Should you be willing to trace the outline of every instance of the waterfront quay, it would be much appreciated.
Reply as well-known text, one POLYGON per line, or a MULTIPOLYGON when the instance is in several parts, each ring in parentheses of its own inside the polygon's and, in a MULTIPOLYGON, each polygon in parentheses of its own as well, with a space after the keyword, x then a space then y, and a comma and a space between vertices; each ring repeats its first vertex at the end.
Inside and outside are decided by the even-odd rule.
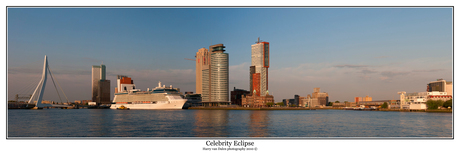
POLYGON ((311 108, 295 107, 224 107, 213 106, 209 107, 189 107, 188 109, 206 110, 310 110, 323 109, 321 108, 315 108, 309 109, 311 108))
MULTIPOLYGON (((327 108, 318 108, 298 107, 220 107, 216 106, 212 107, 205 107, 202 106, 198 107, 190 107, 187 109, 202 110, 346 110, 348 109, 340 108, 333 108, 335 107, 327 108)), ((374 109, 355 109, 350 111, 383 111, 404 112, 424 112, 443 113, 452 113, 452 109, 444 109, 430 110, 432 109, 420 110, 400 109, 383 109, 378 108, 374 109)))

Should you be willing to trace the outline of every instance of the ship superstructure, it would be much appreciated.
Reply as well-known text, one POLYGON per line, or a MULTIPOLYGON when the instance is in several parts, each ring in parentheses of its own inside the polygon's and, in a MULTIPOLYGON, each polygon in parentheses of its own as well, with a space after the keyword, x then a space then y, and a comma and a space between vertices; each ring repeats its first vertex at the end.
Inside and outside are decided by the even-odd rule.
POLYGON ((140 89, 136 89, 134 82, 129 77, 125 76, 121 76, 119 75, 117 79, 117 87, 115 91, 114 98, 112 105, 111 104, 111 109, 115 109, 122 106, 126 107, 130 109, 181 109, 186 101, 186 99, 182 98, 177 88, 173 88, 172 85, 169 88, 159 82, 157 87, 151 90, 147 87, 147 91, 141 91, 140 89))

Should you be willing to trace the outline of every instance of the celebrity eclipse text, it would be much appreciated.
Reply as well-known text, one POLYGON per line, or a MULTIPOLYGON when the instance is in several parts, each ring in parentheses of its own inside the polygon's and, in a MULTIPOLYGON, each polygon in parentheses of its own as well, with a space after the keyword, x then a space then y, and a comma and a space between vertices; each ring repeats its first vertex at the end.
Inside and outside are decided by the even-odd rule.
POLYGON ((204 150, 211 151, 256 151, 259 149, 255 146, 254 142, 242 140, 226 141, 228 140, 223 141, 217 140, 207 140, 206 143, 206 147, 201 148, 204 150))

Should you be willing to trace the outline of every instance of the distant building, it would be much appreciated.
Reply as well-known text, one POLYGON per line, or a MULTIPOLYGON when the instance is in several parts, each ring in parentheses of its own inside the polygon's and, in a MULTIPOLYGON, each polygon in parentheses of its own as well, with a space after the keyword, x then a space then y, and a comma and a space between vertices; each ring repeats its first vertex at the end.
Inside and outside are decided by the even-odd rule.
POLYGON ((242 96, 245 95, 249 95, 250 93, 249 91, 241 89, 236 89, 236 88, 235 86, 233 91, 231 91, 231 104, 233 105, 237 105, 242 106, 242 96))
POLYGON ((92 101, 93 100, 81 100, 81 104, 84 105, 85 105, 92 101))
POLYGON ((246 95, 248 96, 242 95, 242 106, 245 107, 263 107, 267 106, 268 103, 274 103, 274 99, 273 95, 269 95, 268 93, 264 96, 258 96, 253 93, 252 95, 246 95))
POLYGON ((356 100, 353 102, 357 102, 357 103, 364 100, 363 99, 362 97, 355 97, 354 99, 356 100))
POLYGON ((296 101, 296 97, 294 100, 294 103, 299 104, 296 106, 307 107, 318 107, 327 106, 329 99, 328 93, 324 92, 320 92, 320 88, 314 88, 314 91, 310 97, 309 93, 307 97, 299 97, 299 100, 296 101), (298 101, 299 103, 296 102, 298 101))
POLYGON ((407 93, 403 91, 397 93, 400 94, 400 109, 425 109, 427 108, 426 104, 428 100, 437 100, 446 101, 452 99, 452 95, 448 95, 447 92, 431 91, 433 92, 423 92, 407 93))
POLYGON ((369 97, 368 95, 365 97, 363 97, 363 101, 372 101, 372 97, 369 97))
POLYGON ((283 99, 282 101, 285 106, 290 106, 294 105, 295 101, 295 99, 283 99))
POLYGON ((313 100, 314 98, 318 99, 318 105, 326 106, 329 100, 328 93, 324 92, 320 92, 320 88, 314 88, 314 93, 313 91, 312 96, 313 100))
POLYGON ((110 80, 106 80, 106 68, 103 64, 99 66, 97 65, 93 65, 92 68, 92 101, 97 103, 97 105, 104 104, 111 104, 110 97, 110 80))
POLYGON ((427 92, 431 92, 435 91, 442 92, 446 92, 448 96, 449 95, 452 95, 452 91, 453 85, 452 87, 452 82, 446 82, 448 81, 441 79, 436 80, 438 81, 433 81, 428 84, 427 87, 427 92))
POLYGON ((188 100, 185 102, 187 103, 185 103, 183 108, 193 107, 202 106, 201 94, 193 94, 193 92, 185 92, 184 99, 188 100))
POLYGON ((318 103, 318 99, 316 98, 312 98, 310 94, 308 94, 307 97, 300 97, 299 100, 300 98, 300 102, 299 106, 304 107, 314 107, 319 105, 318 103))
POLYGON ((435 91, 431 92, 427 92, 427 100, 435 100, 435 101, 439 100, 443 101, 447 101, 451 99, 452 99, 452 95, 448 95, 447 92, 442 92, 435 91))
POLYGON ((354 102, 358 104, 360 103, 358 102, 368 101, 372 101, 372 97, 371 97, 367 95, 366 97, 355 97, 355 101, 354 102))
POLYGON ((293 106, 295 107, 301 105, 300 101, 302 100, 300 99, 299 95, 294 95, 294 99, 283 99, 283 102, 285 106, 293 106))

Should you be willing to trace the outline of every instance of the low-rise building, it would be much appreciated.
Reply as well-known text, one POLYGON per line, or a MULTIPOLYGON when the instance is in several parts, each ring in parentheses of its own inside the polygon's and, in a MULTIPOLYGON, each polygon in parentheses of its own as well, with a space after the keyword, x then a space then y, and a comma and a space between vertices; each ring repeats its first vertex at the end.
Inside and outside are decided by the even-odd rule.
POLYGON ((400 109, 425 109, 427 108, 426 104, 428 100, 440 100, 445 101, 449 100, 453 97, 446 92, 433 91, 431 92, 423 92, 407 93, 403 91, 404 92, 398 92, 399 95, 400 93, 400 109))
POLYGON ((237 105, 242 106, 242 96, 245 95, 249 95, 250 93, 249 91, 241 89, 236 89, 236 88, 235 86, 233 91, 231 91, 231 104, 233 105, 237 105))
POLYGON ((250 95, 242 95, 242 106, 245 107, 263 107, 267 106, 268 103, 274 103, 274 99, 273 95, 269 95, 268 93, 264 96, 258 96, 254 94, 250 95))

